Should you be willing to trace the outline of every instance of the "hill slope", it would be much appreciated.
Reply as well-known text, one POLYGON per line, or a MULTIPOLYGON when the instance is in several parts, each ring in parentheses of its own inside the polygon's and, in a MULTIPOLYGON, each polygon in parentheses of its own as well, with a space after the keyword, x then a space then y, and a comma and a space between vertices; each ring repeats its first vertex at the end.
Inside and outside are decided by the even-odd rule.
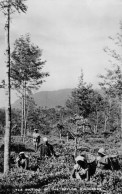
MULTIPOLYGON (((35 102, 37 105, 38 106, 45 107, 45 106, 49 108, 55 107, 59 105, 62 106, 64 106, 66 101, 69 97, 71 94, 72 89, 60 89, 62 90, 50 91, 45 91, 37 92, 37 93, 33 95, 35 102)), ((20 100, 18 100, 11 106, 14 108, 20 108, 20 100)))

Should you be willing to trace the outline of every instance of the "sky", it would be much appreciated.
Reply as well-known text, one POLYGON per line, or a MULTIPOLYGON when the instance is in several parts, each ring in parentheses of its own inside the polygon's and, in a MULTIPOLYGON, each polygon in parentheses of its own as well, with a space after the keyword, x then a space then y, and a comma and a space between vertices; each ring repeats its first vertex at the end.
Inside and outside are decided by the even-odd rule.
MULTIPOLYGON (((109 66, 108 62, 109 58, 103 50, 105 46, 111 45, 110 41, 109 36, 115 36, 120 30, 120 22, 122 19, 122 0, 27 0, 28 10, 26 14, 16 14, 12 15, 11 26, 11 52, 13 48, 14 41, 22 35, 29 33, 31 37, 31 41, 35 44, 39 46, 43 51, 42 55, 42 59, 47 61, 43 70, 49 72, 50 76, 46 78, 46 82, 40 87, 39 91, 44 91, 57 90, 67 88, 73 88, 77 87, 82 68, 84 75, 84 80, 89 83, 92 83, 94 87, 98 87, 98 74, 101 74, 105 72, 105 68, 109 66)), ((5 34, 4 29, 5 19, 2 13, 0 13, 0 80, 4 79, 6 75, 5 72, 6 72, 5 55, 4 56, 5 48, 5 34)), ((0 89, 0 106, 4 106, 6 101, 5 96, 5 91, 2 89, 0 89)), ((12 102, 14 102, 17 98, 14 91, 12 94, 12 102)))

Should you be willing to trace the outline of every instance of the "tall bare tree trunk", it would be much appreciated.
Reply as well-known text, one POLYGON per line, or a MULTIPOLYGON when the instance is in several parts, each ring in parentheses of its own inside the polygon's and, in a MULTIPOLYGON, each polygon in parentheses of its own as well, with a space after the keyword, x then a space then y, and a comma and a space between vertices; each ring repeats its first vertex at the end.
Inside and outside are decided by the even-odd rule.
POLYGON ((23 103, 24 101, 23 108, 23 120, 24 118, 23 125, 24 125, 23 136, 25 139, 25 84, 24 82, 23 93, 23 103))
POLYGON ((121 119, 120 123, 121 121, 121 129, 120 136, 122 139, 122 93, 121 96, 121 101, 120 99, 121 107, 121 116, 120 121, 121 119))
POLYGON ((75 137, 75 144, 74 142, 75 147, 74 154, 74 159, 77 155, 77 137, 75 137))
MULTIPOLYGON (((26 133, 27 135, 29 131, 27 131, 27 122, 29 109, 29 104, 27 107, 27 103, 26 104, 26 112, 25 125, 26 133)), ((27 95, 26 97, 26 102, 27 102, 27 95)))
POLYGON ((24 125, 23 127, 24 121, 24 97, 22 93, 22 101, 21 105, 22 103, 21 108, 22 111, 21 116, 21 137, 23 137, 23 133, 24 125))
POLYGON ((6 95, 7 99, 5 100, 7 100, 6 105, 6 124, 4 140, 4 173, 8 173, 10 169, 10 149, 11 133, 11 93, 10 76, 10 5, 8 5, 7 10, 7 18, 5 26, 6 40, 6 56, 7 62, 6 60, 7 65, 6 66, 7 70, 6 75, 7 76, 6 83, 6 95))
POLYGON ((104 128, 104 132, 106 132, 107 128, 107 127, 108 115, 107 117, 105 113, 105 117, 104 128))
POLYGON ((26 135, 26 80, 24 83, 24 139, 26 135))
POLYGON ((96 111, 96 122, 95 131, 95 135, 97 133, 98 129, 98 111, 96 111))
POLYGON ((22 111, 21 124, 21 136, 24 143, 24 82, 23 80, 22 91, 22 105, 21 109, 22 107, 22 111))

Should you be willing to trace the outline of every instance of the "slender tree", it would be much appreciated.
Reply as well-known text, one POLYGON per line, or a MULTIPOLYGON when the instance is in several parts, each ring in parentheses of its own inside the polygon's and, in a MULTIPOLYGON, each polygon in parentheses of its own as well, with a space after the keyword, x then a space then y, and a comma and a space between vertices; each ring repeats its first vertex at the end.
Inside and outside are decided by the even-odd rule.
POLYGON ((42 50, 37 46, 32 43, 31 42, 29 33, 24 36, 21 36, 20 38, 16 40, 14 45, 14 49, 11 55, 11 60, 12 58, 11 65, 11 77, 12 85, 22 96, 22 131, 21 129, 22 135, 26 136, 25 135, 26 131, 26 127, 27 119, 26 121, 27 115, 27 97, 28 93, 30 93, 34 90, 39 88, 41 84, 45 81, 44 78, 50 75, 46 72, 42 72, 42 70, 44 66, 46 61, 42 61, 42 50), (23 129, 24 127, 24 131, 23 129))
POLYGON ((21 12, 26 12, 27 8, 25 4, 24 5, 25 0, 3 0, 1 1, 0 2, 0 6, 1 10, 4 14, 6 19, 5 25, 5 29, 6 49, 6 76, 7 78, 5 83, 6 85, 6 95, 7 99, 6 106, 6 127, 5 131, 4 146, 4 173, 8 173, 8 172, 10 168, 10 146, 11 128, 11 91, 10 74, 10 15, 16 11, 21 12))
POLYGON ((88 118, 89 114, 91 114, 91 111, 92 113, 94 108, 93 105, 94 95, 94 91, 91 84, 86 84, 83 79, 83 72, 81 72, 81 76, 79 82, 78 87, 73 90, 72 93, 71 97, 66 104, 67 107, 73 109, 74 113, 78 113, 76 114, 81 115, 85 118, 88 118))
MULTIPOLYGON (((109 37, 112 41, 114 44, 114 49, 107 47, 104 50, 110 57, 111 60, 109 60, 111 64, 111 68, 107 69, 106 70, 106 74, 104 75, 99 75, 100 79, 101 77, 100 85, 101 87, 104 91, 108 98, 110 103, 112 98, 118 98, 119 102, 120 100, 121 114, 121 136, 122 134, 122 56, 120 50, 121 47, 122 49, 122 35, 121 33, 117 33, 115 38, 109 37)), ((122 29, 122 23, 120 23, 120 29, 122 29)))

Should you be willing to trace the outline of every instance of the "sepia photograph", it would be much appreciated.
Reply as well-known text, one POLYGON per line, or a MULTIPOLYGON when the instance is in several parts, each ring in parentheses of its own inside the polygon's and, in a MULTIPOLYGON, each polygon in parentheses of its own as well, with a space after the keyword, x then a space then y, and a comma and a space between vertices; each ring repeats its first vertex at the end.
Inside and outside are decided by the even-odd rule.
POLYGON ((0 194, 122 194, 122 0, 0 0, 0 194))

